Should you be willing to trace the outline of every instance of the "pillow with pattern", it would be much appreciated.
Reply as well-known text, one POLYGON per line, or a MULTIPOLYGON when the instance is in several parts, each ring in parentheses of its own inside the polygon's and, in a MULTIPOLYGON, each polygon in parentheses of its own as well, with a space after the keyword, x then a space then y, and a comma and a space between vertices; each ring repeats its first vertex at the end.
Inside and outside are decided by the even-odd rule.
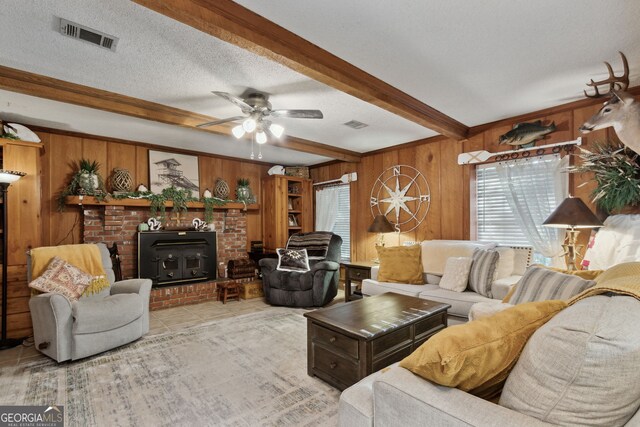
POLYGON ((287 249, 277 248, 278 260, 277 270, 282 271, 305 272, 310 271, 309 261, 306 249, 287 249))
POLYGON ((50 262, 47 268, 41 276, 30 282, 28 286, 41 292, 61 294, 71 301, 77 301, 93 279, 93 276, 83 271, 77 267, 58 257, 54 257, 50 262))

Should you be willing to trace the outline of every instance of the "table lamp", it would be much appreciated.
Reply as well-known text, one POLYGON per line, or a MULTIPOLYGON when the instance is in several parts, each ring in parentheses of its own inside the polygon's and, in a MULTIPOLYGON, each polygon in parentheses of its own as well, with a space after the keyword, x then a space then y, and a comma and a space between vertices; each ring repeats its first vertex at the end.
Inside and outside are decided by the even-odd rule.
POLYGON ((565 252, 567 269, 571 271, 576 270, 575 260, 576 256, 584 245, 577 245, 577 238, 581 228, 594 228, 603 226, 602 222, 598 219, 580 198, 575 198, 570 196, 563 201, 551 214, 543 223, 544 226, 558 228, 565 228, 567 231, 564 244, 562 246, 565 252))
POLYGON ((8 207, 8 200, 7 193, 9 185, 16 181, 26 174, 22 172, 11 171, 7 170, 0 170, 0 189, 2 196, 2 238, 3 242, 2 251, 2 318, 1 331, 0 350, 12 348, 20 344, 21 340, 7 338, 7 326, 8 284, 7 270, 8 252, 8 223, 7 219, 8 207))
POLYGON ((394 227, 388 220, 385 215, 376 215, 371 225, 369 226, 367 231, 371 233, 378 233, 378 236, 376 244, 378 246, 385 246, 384 239, 384 233, 390 233, 396 231, 394 227))

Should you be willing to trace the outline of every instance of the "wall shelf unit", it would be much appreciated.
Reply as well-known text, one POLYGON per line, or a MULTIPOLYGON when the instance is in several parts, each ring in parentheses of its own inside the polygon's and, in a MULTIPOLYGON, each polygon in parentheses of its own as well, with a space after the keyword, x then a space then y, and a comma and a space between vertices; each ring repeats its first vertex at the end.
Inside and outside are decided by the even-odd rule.
POLYGON ((262 187, 263 213, 263 232, 264 248, 269 251, 274 251, 278 248, 285 247, 290 235, 301 232, 308 232, 313 231, 313 224, 312 181, 308 179, 282 175, 273 175, 263 179, 262 187))

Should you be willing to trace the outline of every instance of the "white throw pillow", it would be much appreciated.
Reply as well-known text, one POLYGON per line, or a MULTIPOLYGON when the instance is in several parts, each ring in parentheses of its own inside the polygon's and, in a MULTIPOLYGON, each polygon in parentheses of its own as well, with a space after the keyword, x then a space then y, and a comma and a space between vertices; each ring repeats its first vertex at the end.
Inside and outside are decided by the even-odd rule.
POLYGON ((472 258, 468 257, 449 257, 446 262, 443 275, 439 283, 439 287, 445 289, 457 292, 462 292, 466 290, 468 282, 468 278, 472 263, 472 258))
POLYGON ((498 280, 512 276, 513 274, 515 258, 515 252, 513 248, 507 247, 498 247, 495 249, 499 255, 499 259, 495 275, 495 280, 498 280))

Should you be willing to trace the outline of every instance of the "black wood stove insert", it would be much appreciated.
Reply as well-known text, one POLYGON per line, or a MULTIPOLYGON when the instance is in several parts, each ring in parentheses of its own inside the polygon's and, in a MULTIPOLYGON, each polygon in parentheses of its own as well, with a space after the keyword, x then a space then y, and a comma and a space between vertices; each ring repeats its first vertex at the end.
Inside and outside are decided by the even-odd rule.
POLYGON ((217 249, 215 232, 190 231, 151 231, 138 233, 138 277, 152 279, 154 286, 160 286, 183 283, 191 283, 212 280, 216 280, 216 255, 217 249))

